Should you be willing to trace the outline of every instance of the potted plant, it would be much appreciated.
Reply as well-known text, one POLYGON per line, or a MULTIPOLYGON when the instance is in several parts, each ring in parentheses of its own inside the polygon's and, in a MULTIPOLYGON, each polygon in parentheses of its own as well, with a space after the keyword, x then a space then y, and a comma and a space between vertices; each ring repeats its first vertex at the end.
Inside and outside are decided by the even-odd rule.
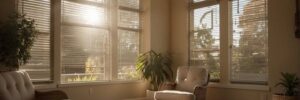
POLYGON ((152 50, 150 51, 140 55, 139 56, 136 63, 137 71, 140 72, 142 77, 150 82, 150 90, 147 90, 147 97, 153 97, 154 92, 152 91, 157 91, 159 88, 164 82, 171 81, 173 77, 173 73, 171 67, 170 68, 171 62, 168 56, 165 56, 160 53, 156 53, 156 52, 152 50))
POLYGON ((296 100, 297 96, 296 98, 298 91, 299 79, 296 75, 296 74, 285 73, 281 73, 282 77, 283 77, 278 84, 275 85, 276 87, 279 86, 283 87, 285 93, 278 93, 273 95, 273 100, 296 100))
POLYGON ((19 66, 20 66, 27 63, 31 56, 30 55, 30 50, 33 45, 34 40, 35 40, 37 35, 37 31, 35 27, 35 23, 33 19, 25 18, 25 15, 16 13, 13 14, 13 15, 9 17, 9 19, 4 22, 0 22, 0 71, 11 71, 18 70, 19 66))

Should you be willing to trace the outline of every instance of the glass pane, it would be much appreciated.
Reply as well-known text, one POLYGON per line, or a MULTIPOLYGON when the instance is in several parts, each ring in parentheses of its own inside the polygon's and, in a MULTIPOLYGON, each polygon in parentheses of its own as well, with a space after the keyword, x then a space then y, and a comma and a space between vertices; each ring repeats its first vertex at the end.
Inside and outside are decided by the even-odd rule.
POLYGON ((62 41, 63 46, 62 44, 63 49, 62 56, 62 76, 61 80, 63 83, 78 82, 87 82, 94 81, 107 80, 106 73, 108 73, 110 69, 110 47, 108 31, 100 29, 94 28, 67 26, 63 26, 62 29, 62 36, 63 34, 62 41))
POLYGON ((50 61, 50 15, 51 17, 50 10, 50 0, 42 0, 44 1, 38 0, 21 0, 19 3, 19 11, 24 14, 26 14, 26 17, 34 19, 36 24, 36 27, 39 32, 39 34, 31 49, 30 54, 31 52, 31 58, 26 65, 22 66, 20 70, 25 70, 29 75, 32 81, 47 81, 51 80, 50 61))
POLYGON ((267 80, 267 33, 268 35, 267 28, 267 13, 266 0, 236 0, 232 2, 233 29, 232 42, 232 51, 231 80, 239 82, 266 82, 267 80))
POLYGON ((194 22, 193 32, 190 36, 190 62, 191 66, 198 66, 205 67, 209 69, 211 75, 211 79, 215 80, 220 78, 220 65, 219 61, 220 57, 220 36, 219 27, 220 29, 219 22, 219 5, 215 5, 211 6, 200 8, 194 10, 194 17, 193 24, 194 22))
POLYGON ((139 51, 139 33, 131 31, 122 30, 118 30, 118 79, 123 80, 127 80, 138 79, 139 77, 135 69, 135 64, 139 51))
POLYGON ((32 46, 30 53, 31 51, 31 58, 25 66, 21 67, 22 69, 27 70, 25 71, 29 73, 31 79, 34 81, 50 80, 50 34, 39 34, 39 35, 35 42, 34 43, 33 48, 32 46))
POLYGON ((119 7, 120 6, 126 7, 130 8, 139 9, 139 0, 118 0, 119 7))
POLYGON ((81 4, 76 2, 72 2, 64 0, 63 3, 63 10, 62 8, 63 17, 62 15, 63 24, 67 24, 76 25, 95 26, 99 27, 103 26, 107 24, 107 16, 105 8, 91 5, 81 4))
POLYGON ((131 28, 135 29, 139 29, 139 13, 128 11, 123 10, 119 10, 118 17, 118 26, 120 27, 131 28))

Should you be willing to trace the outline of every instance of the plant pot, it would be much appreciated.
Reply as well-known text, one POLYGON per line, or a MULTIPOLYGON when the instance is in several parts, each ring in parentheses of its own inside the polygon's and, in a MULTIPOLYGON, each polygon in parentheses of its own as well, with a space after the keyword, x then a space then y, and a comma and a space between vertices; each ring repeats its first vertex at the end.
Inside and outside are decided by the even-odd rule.
POLYGON ((147 99, 152 100, 154 100, 154 96, 156 91, 150 90, 146 90, 146 95, 147 99))
POLYGON ((286 96, 282 94, 273 94, 272 96, 272 100, 297 100, 297 97, 295 96, 286 96))

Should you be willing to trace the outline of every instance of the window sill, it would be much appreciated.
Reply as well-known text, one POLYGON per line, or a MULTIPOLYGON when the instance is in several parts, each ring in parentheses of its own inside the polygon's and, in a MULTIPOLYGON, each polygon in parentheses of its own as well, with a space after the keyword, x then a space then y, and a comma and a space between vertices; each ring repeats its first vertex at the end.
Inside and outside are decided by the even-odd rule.
POLYGON ((36 84, 34 85, 34 89, 38 90, 49 89, 56 89, 57 87, 57 85, 52 83, 50 84, 36 84))
POLYGON ((106 85, 121 84, 139 83, 145 82, 142 80, 133 80, 125 81, 121 80, 123 81, 119 80, 121 81, 106 81, 94 82, 90 82, 74 83, 66 83, 58 84, 58 85, 51 83, 53 84, 35 84, 34 87, 36 90, 50 89, 65 88, 79 87, 84 86, 89 86, 102 85, 106 85))
POLYGON ((237 89, 252 90, 267 91, 271 90, 270 89, 268 85, 261 85, 245 84, 226 84, 216 83, 210 82, 212 83, 209 83, 208 87, 211 88, 224 88, 233 89, 237 89))
POLYGON ((75 87, 88 86, 103 85, 109 85, 120 84, 124 84, 137 83, 141 83, 145 81, 141 80, 131 80, 127 81, 121 80, 116 80, 112 81, 104 81, 94 82, 90 82, 74 83, 63 83, 58 85, 58 88, 68 88, 75 87))

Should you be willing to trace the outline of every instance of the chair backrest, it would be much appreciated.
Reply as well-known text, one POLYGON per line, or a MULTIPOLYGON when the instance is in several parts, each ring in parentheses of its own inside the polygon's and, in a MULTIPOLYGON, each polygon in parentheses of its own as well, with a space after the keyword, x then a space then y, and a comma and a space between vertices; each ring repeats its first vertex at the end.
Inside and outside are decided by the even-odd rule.
POLYGON ((209 76, 208 73, 207 69, 199 67, 194 67, 190 66, 192 67, 180 67, 177 69, 176 86, 176 90, 178 90, 192 92, 194 91, 195 86, 205 86, 207 85, 209 76))
POLYGON ((0 100, 34 100, 35 98, 35 92, 31 81, 30 80, 29 76, 26 72, 22 71, 11 71, 9 72, 0 72, 0 100))

